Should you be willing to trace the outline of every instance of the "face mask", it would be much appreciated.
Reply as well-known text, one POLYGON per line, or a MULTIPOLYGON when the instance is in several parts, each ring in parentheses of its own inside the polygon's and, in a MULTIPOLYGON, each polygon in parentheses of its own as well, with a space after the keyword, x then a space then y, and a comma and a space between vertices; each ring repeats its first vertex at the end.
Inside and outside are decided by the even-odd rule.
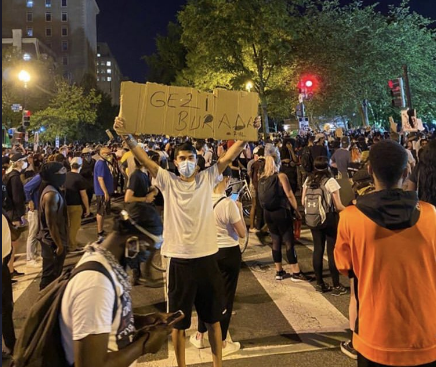
POLYGON ((28 167, 28 162, 23 162, 22 165, 22 169, 23 171, 27 169, 28 167))
POLYGON ((194 162, 188 161, 184 161, 180 163, 179 162, 178 169, 179 173, 183 176, 187 178, 191 177, 194 173, 196 168, 196 163, 194 162))
POLYGON ((90 155, 88 156, 86 156, 84 157, 87 162, 90 162, 92 158, 90 155))

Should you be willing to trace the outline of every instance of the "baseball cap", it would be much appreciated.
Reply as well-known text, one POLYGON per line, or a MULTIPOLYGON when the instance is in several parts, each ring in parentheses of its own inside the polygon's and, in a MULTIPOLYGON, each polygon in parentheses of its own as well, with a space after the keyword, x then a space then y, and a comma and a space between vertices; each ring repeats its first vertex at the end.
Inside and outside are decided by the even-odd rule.
POLYGON ((11 162, 18 162, 18 161, 27 159, 27 156, 26 156, 21 153, 17 153, 13 155, 10 159, 11 162))
POLYGON ((71 165, 76 164, 80 166, 82 165, 83 161, 81 157, 74 157, 71 161, 71 163, 70 161, 71 165))
POLYGON ((82 149, 82 154, 88 154, 92 152, 90 148, 88 147, 86 147, 82 149))

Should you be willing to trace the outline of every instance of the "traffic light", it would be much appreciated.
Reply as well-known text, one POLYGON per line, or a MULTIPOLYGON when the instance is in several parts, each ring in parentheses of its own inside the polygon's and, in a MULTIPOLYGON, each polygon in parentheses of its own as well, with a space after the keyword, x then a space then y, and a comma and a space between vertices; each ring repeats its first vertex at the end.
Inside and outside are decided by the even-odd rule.
POLYGON ((31 112, 28 110, 24 110, 23 113, 23 126, 25 127, 29 127, 30 125, 30 120, 31 112))
POLYGON ((304 98, 309 100, 313 98, 314 93, 318 90, 319 85, 317 77, 313 75, 305 75, 300 78, 300 79, 298 87, 299 89, 299 93, 304 95, 304 98))
POLYGON ((403 79, 401 78, 395 78, 397 79, 389 80, 388 84, 390 89, 392 100, 392 106, 395 107, 406 108, 404 89, 403 83, 403 79))

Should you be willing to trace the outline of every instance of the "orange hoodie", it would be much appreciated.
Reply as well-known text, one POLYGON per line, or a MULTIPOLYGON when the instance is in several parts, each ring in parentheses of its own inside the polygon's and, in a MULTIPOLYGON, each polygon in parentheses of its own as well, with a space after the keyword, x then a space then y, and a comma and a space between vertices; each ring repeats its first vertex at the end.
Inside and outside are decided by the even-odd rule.
POLYGON ((336 266, 340 272, 345 274, 354 273, 358 306, 358 318, 353 338, 353 345, 358 352, 371 361, 385 365, 398 366, 415 366, 436 361, 436 208, 430 204, 414 201, 413 212, 404 208, 410 203, 411 194, 386 190, 362 197, 363 205, 351 206, 341 212, 335 251, 336 266), (398 225, 398 216, 408 216, 409 224, 398 225), (384 215, 389 225, 390 229, 382 224, 384 215), (390 205, 392 196, 396 197, 396 205, 390 205), (386 191, 389 197, 386 201, 386 191))

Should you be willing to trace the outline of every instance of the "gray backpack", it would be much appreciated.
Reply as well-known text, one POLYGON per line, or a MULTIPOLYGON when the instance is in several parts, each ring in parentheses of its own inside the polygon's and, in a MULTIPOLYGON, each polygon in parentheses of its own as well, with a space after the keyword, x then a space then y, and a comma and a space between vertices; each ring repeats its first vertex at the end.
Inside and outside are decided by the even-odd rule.
POLYGON ((325 185, 329 178, 325 178, 318 184, 314 182, 309 183, 306 189, 306 193, 304 205, 305 213, 305 219, 306 225, 310 228, 318 228, 322 227, 325 222, 327 218, 327 214, 333 211, 333 203, 329 204, 330 200, 329 199, 330 194, 326 189, 325 185))

